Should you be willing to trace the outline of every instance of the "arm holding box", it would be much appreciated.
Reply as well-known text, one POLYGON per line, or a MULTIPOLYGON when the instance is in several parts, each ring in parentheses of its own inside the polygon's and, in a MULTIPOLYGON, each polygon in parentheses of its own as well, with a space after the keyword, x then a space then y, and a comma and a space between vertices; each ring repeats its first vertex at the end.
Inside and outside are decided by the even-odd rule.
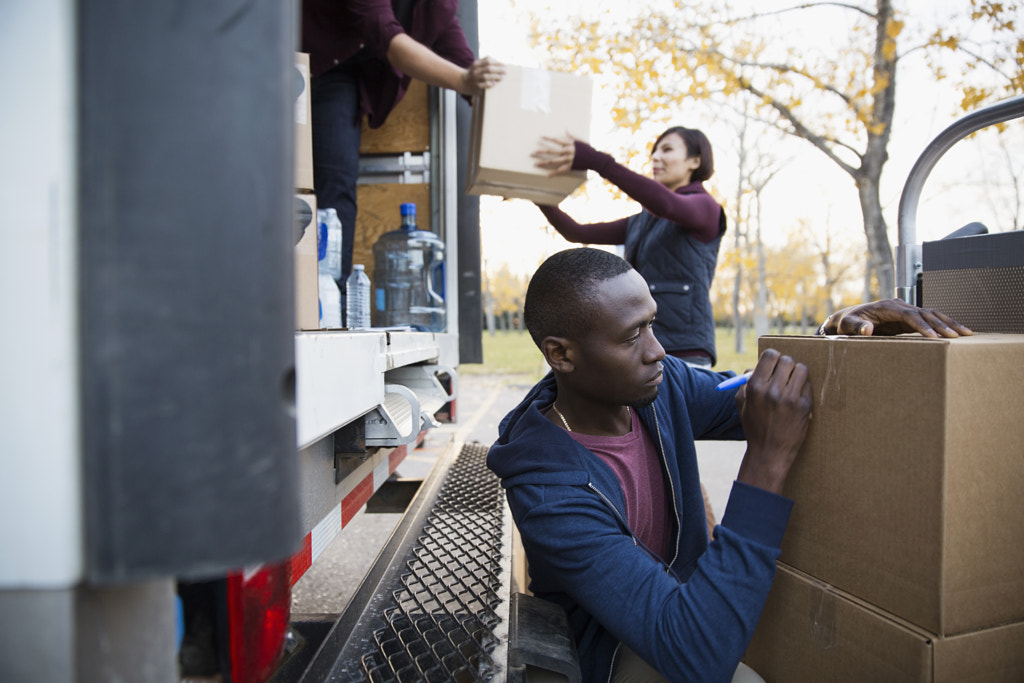
POLYGON ((487 57, 474 61, 467 69, 443 57, 405 33, 399 33, 391 41, 387 50, 387 58, 394 68, 412 77, 438 87, 447 88, 468 96, 476 95, 500 81, 504 73, 504 65, 487 57))
MULTIPOLYGON (((685 233, 705 243, 711 242, 719 237, 721 230, 719 219, 721 208, 710 195, 703 191, 680 191, 674 191, 657 181, 637 173, 616 162, 611 155, 596 150, 586 143, 567 136, 563 138, 543 137, 540 148, 530 155, 537 160, 536 166, 550 171, 549 177, 570 171, 593 170, 622 190, 651 214, 672 221, 685 233)), ((553 227, 569 241, 584 244, 624 244, 628 219, 580 224, 556 206, 537 205, 553 227)))
POLYGON ((556 206, 537 204, 539 209, 551 225, 568 241, 581 244, 595 244, 618 245, 624 242, 627 224, 627 219, 623 218, 607 222, 580 224, 556 206))

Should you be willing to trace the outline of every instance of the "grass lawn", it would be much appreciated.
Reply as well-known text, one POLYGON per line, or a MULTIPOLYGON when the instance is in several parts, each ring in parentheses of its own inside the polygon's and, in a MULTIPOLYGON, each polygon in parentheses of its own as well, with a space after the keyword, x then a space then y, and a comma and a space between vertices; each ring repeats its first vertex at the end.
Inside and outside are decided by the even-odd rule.
MULTIPOLYGON (((482 341, 484 364, 465 364, 460 367, 460 373, 467 375, 493 374, 522 376, 523 381, 537 381, 548 371, 540 353, 526 332, 497 331, 493 334, 484 332, 482 341)), ((718 329, 716 341, 719 358, 715 370, 733 370, 740 372, 755 366, 757 357, 757 341, 752 331, 748 331, 745 341, 744 353, 735 352, 735 336, 731 329, 718 329)))
POLYGON ((757 363, 757 339, 752 330, 746 330, 744 344, 744 349, 741 354, 735 350, 735 334, 732 328, 717 328, 716 333, 716 345, 718 360, 714 369, 719 371, 732 370, 741 373, 748 369, 752 369, 757 363))
POLYGON ((539 380, 546 372, 547 368, 539 351, 526 331, 497 331, 492 334, 484 331, 482 341, 482 347, 484 362, 480 364, 462 364, 458 371, 465 375, 481 375, 488 374, 524 376, 523 379, 533 382, 539 380))

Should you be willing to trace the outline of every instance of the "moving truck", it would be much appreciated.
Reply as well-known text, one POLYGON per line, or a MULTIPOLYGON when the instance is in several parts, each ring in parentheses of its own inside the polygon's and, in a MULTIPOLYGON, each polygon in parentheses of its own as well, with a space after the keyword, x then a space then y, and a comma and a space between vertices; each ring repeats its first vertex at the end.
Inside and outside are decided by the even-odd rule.
MULTIPOLYGON (((0 681, 217 681, 316 680, 306 669, 327 629, 290 622, 290 588, 390 476, 428 429, 454 416, 458 364, 482 361, 478 199, 463 193, 470 107, 453 93, 414 87, 384 130, 367 133, 361 172, 355 258, 373 277, 371 247, 381 233, 398 228, 400 203, 416 202, 420 228, 432 230, 446 242, 446 332, 316 330, 296 316, 311 303, 296 283, 304 267, 295 248, 315 197, 295 169, 309 157, 297 113, 309 91, 297 60, 298 3, 120 3, 107 0, 17 2, 5 11, 0 48, 5 99, 0 176, 2 301, 0 483, 0 681)), ((485 491, 495 522, 480 523, 503 544, 509 536, 497 484, 477 457, 470 472, 450 473, 459 456, 454 444, 436 473, 435 497, 446 477, 485 491)), ((476 660, 454 626, 443 631, 448 651, 433 642, 434 658, 465 669, 476 660)), ((488 635, 480 653, 504 653, 509 610, 498 606, 500 636, 488 635)), ((475 43, 476 3, 461 2, 462 22, 475 43)), ((464 578, 459 594, 475 601, 464 578)))

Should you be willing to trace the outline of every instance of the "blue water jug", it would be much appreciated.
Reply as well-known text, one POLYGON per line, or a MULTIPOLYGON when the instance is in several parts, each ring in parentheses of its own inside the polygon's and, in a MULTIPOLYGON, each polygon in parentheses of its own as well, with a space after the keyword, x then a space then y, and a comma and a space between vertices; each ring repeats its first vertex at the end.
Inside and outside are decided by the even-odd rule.
POLYGON ((446 318, 444 299, 444 243, 434 232, 417 229, 415 203, 405 203, 401 205, 401 227, 397 230, 386 233, 379 238, 373 248, 375 262, 374 279, 374 303, 373 326, 408 326, 421 331, 441 332, 445 330, 446 318))

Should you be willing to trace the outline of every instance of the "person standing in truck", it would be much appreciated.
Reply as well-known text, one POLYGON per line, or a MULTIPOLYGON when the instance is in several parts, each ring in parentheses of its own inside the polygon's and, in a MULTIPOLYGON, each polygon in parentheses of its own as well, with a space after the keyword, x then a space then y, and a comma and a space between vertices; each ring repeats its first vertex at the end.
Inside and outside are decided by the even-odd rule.
MULTIPOLYGON (((812 392, 806 366, 773 350, 764 351, 746 385, 730 391, 717 391, 718 384, 735 373, 695 368, 667 354, 652 331, 658 307, 643 277, 622 258, 600 249, 578 248, 555 253, 538 268, 528 287, 524 310, 525 324, 551 370, 503 420, 487 459, 488 467, 499 476, 528 558, 531 592, 564 608, 574 635, 584 681, 705 681, 760 680, 748 667, 738 667, 765 605, 793 502, 780 494, 811 420, 812 392), (747 447, 721 522, 709 544, 694 443, 696 439, 746 440, 747 447)), ((940 313, 889 300, 846 308, 829 317, 818 332, 830 334, 896 334, 915 331, 929 337, 954 337, 971 332, 940 313)))
POLYGON ((702 131, 676 125, 664 131, 655 141, 651 154, 652 177, 643 176, 616 162, 611 156, 569 136, 562 138, 544 137, 533 155, 536 165, 554 175, 572 170, 594 170, 639 203, 643 210, 631 216, 607 222, 580 224, 556 206, 538 206, 549 222, 568 241, 586 244, 624 245, 625 259, 645 278, 660 309, 654 332, 669 354, 701 367, 713 367, 716 361, 715 326, 710 296, 721 241, 727 227, 724 210, 703 185, 715 173, 712 146, 702 131))
POLYGON ((301 50, 310 55, 312 136, 315 195, 320 208, 335 207, 343 228, 342 284, 351 271, 356 218, 356 191, 362 123, 364 116, 371 128, 380 127, 405 93, 412 78, 471 97, 499 82, 504 75, 504 65, 490 58, 475 59, 457 17, 458 0, 302 0, 301 50))

